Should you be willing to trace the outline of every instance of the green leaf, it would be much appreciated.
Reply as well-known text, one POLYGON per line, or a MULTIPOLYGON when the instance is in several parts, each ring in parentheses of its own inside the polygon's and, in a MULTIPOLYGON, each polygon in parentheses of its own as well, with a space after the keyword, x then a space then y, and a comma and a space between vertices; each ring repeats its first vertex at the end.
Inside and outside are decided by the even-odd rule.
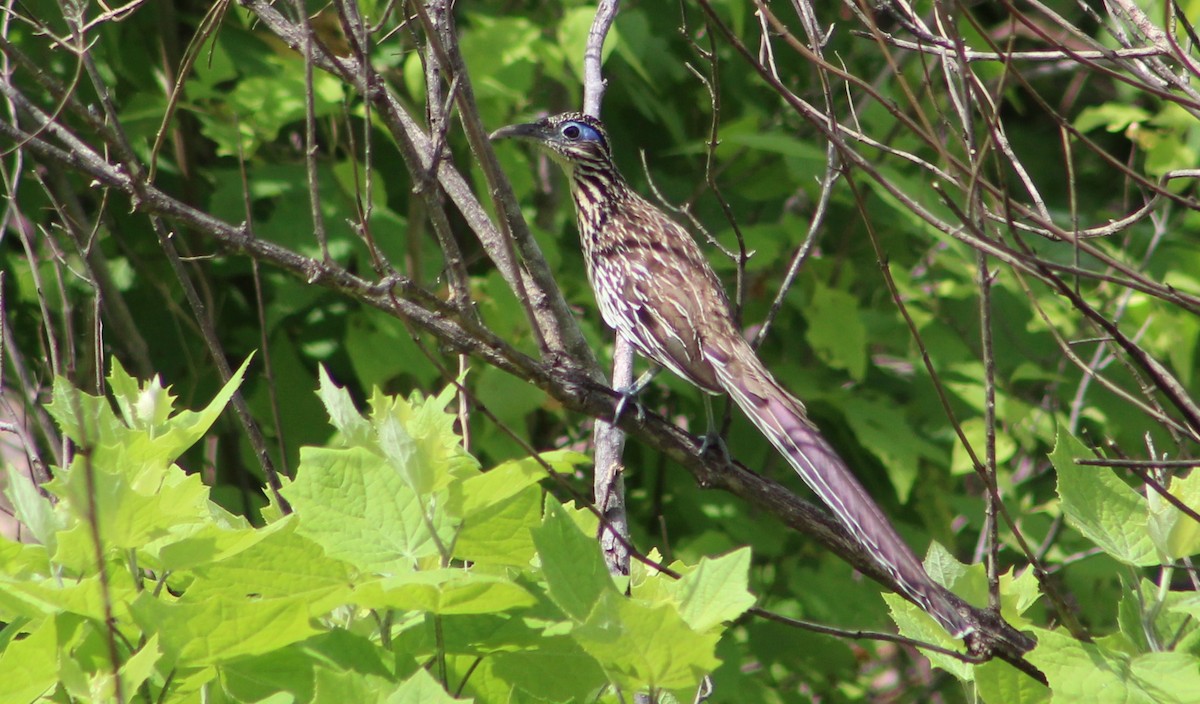
MULTIPOLYGON (((256 237, 290 248, 306 256, 321 258, 325 254, 312 232, 311 196, 307 188, 307 173, 303 163, 259 162, 246 176, 235 170, 217 170, 214 174, 216 181, 210 207, 213 214, 236 222, 245 217, 247 190, 253 207, 270 212, 268 217, 255 217, 254 230, 256 237)), ((338 225, 353 216, 351 205, 336 183, 331 166, 325 160, 317 160, 318 196, 319 215, 330 224, 326 243, 331 259, 345 263, 356 245, 347 229, 338 225)), ((320 322, 327 312, 319 303, 322 297, 301 281, 277 281, 272 289, 279 300, 270 300, 266 311, 268 327, 274 329, 282 315, 296 314, 307 322, 320 322)), ((329 332, 314 324, 315 330, 304 337, 304 351, 308 352, 336 342, 324 336, 329 332)), ((254 337, 257 344, 259 333, 256 329, 254 337)))
POLYGON ((552 451, 539 453, 538 457, 506 462, 485 473, 467 479, 462 485, 463 505, 463 526, 455 545, 456 557, 486 564, 504 564, 519 567, 528 566, 534 555, 535 548, 530 530, 540 525, 543 500, 541 490, 535 487, 536 482, 547 475, 543 462, 560 474, 571 474, 579 465, 591 463, 590 457, 574 451, 552 451))
POLYGON ((727 621, 733 621, 755 604, 756 599, 749 591, 748 583, 751 553, 749 548, 742 548, 717 558, 702 558, 696 568, 670 584, 669 591, 676 595, 679 612, 686 623, 696 632, 705 632, 727 621))
POLYGON ((1107 468, 1076 465, 1074 459, 1091 454, 1080 442, 1060 427, 1055 448, 1049 457, 1058 474, 1058 493, 1062 502, 1063 513, 1072 525, 1114 558, 1131 565, 1155 565, 1160 561, 1149 533, 1146 503, 1144 499, 1107 468))
POLYGON ((457 699, 448 694, 429 672, 423 669, 419 669, 386 699, 387 704, 447 704, 455 702, 472 702, 474 699, 457 699))
POLYGON ((75 388, 65 379, 55 377, 52 402, 46 406, 46 410, 54 419, 64 434, 79 446, 92 447, 121 443, 127 435, 126 427, 117 419, 106 399, 82 392, 75 388))
MULTIPOLYGON (((13 702, 33 702, 43 695, 53 692, 58 682, 57 662, 58 654, 55 621, 47 618, 23 638, 11 640, 0 654, 0 701, 13 702)), ((21 629, 22 625, 16 621, 5 625, 5 635, 11 629, 21 629)))
MULTIPOLYGON (((558 26, 558 41, 564 55, 568 58, 568 62, 576 77, 581 83, 584 79, 583 59, 589 33, 595 14, 595 8, 588 6, 578 6, 566 10, 558 26)), ((618 28, 615 23, 610 29, 601 51, 601 64, 606 61, 620 41, 618 28)), ((642 74, 646 77, 643 69, 642 74)))
POLYGON ((1178 603, 1172 606, 1172 610, 1180 613, 1184 613, 1200 619, 1200 595, 1192 595, 1179 601, 1178 603))
POLYGON ((1114 133, 1121 132, 1133 124, 1143 123, 1149 120, 1151 116, 1148 112, 1134 105, 1127 103, 1108 102, 1098 106, 1085 108, 1079 114, 1074 123, 1075 128, 1081 132, 1087 132, 1102 126, 1106 131, 1114 133))
MULTIPOLYGON (((279 52, 260 55, 258 69, 234 83, 231 90, 220 90, 213 95, 206 110, 197 110, 193 113, 201 124, 201 131, 217 144, 217 154, 228 157, 251 158, 262 144, 275 140, 286 125, 298 122, 304 118, 306 107, 306 88, 304 64, 299 54, 279 52)), ((312 92, 315 114, 318 118, 331 114, 342 107, 344 92, 342 84, 330 75, 317 72, 313 75, 312 92)))
POLYGON ((477 96, 482 100, 501 98, 516 104, 524 104, 534 87, 539 47, 545 43, 541 36, 541 28, 527 18, 513 15, 495 17, 473 12, 469 29, 462 32, 460 39, 461 50, 466 64, 471 70, 487 66, 487 70, 474 74, 477 78, 474 83, 477 96))
POLYGON ((142 558, 150 566, 167 571, 178 571, 224 559, 250 547, 269 534, 268 530, 259 531, 252 529, 246 521, 225 511, 210 501, 208 516, 200 521, 173 526, 166 536, 150 542, 143 547, 142 558))
POLYGON ((856 298, 847 292, 826 287, 816 282, 811 300, 805 310, 808 326, 805 337, 818 356, 829 366, 844 370, 855 380, 862 380, 865 375, 867 366, 866 332, 861 320, 856 298))
MULTIPOLYGON (((970 603, 981 604, 988 600, 989 588, 985 566, 981 564, 965 565, 957 560, 939 543, 933 542, 923 564, 928 574, 937 582, 949 588, 970 603)), ((883 596, 902 635, 937 644, 950 649, 960 649, 961 643, 951 638, 947 632, 923 610, 896 594, 884 594, 883 596)), ((1030 622, 1022 615, 1040 595, 1032 570, 1026 570, 1019 578, 1005 573, 1000 576, 1001 614, 1006 621, 1020 630, 1030 622)), ((936 653, 927 653, 931 662, 965 682, 970 681, 974 675, 972 667, 956 658, 936 653)))
POLYGON ((122 683, 122 692, 136 692, 148 680, 155 674, 155 668, 162 656, 157 636, 150 636, 143 645, 124 662, 119 670, 122 683))
POLYGON ((0 575, 16 578, 40 577, 48 573, 51 569, 47 547, 36 544, 12 542, 6 539, 0 539, 0 575))
POLYGON ((368 636, 355 634, 343 629, 335 629, 300 642, 259 656, 247 656, 221 667, 222 681, 227 691, 239 701, 257 701, 277 691, 291 692, 297 701, 308 702, 313 697, 315 671, 335 671, 342 674, 355 673, 386 678, 382 691, 390 691, 396 657, 393 653, 372 642, 368 636))
POLYGON ((584 651, 573 638, 561 637, 543 637, 535 649, 512 652, 501 652, 492 656, 495 673, 527 696, 524 700, 513 697, 513 701, 594 701, 596 690, 607 682, 604 672, 594 658, 584 651))
POLYGON ((77 522, 74 527, 58 534, 59 548, 54 559, 61 561, 66 554, 59 554, 70 533, 81 533, 90 537, 90 517, 94 509, 101 540, 107 548, 137 549, 154 540, 168 535, 174 527, 194 525, 208 517, 208 491, 198 475, 186 475, 176 467, 156 466, 139 467, 137 462, 124 463, 110 453, 93 457, 81 454, 76 456, 69 467, 46 485, 47 489, 61 498, 77 522), (130 477, 128 471, 140 468, 139 476, 130 477))
POLYGON ((1188 145, 1180 142, 1173 134, 1157 134, 1146 153, 1145 169, 1148 174, 1155 177, 1160 177, 1170 171, 1187 168, 1197 163, 1198 159, 1197 151, 1188 145))
POLYGON ((410 52, 406 58, 402 69, 403 83, 410 96, 419 101, 424 101, 426 91, 424 65, 421 55, 416 52, 410 52))
POLYGON ((879 178, 865 180, 865 184, 874 196, 878 197, 886 210, 877 215, 882 218, 892 220, 891 227, 900 227, 910 235, 942 242, 953 241, 950 236, 931 224, 912 207, 913 202, 943 222, 954 218, 954 212, 945 205, 930 186, 929 180, 924 174, 901 168, 894 168, 884 164, 879 167, 879 178), (893 188, 902 195, 898 197, 893 188))
POLYGON ((945 451, 922 437, 913 429, 904 409, 887 399, 857 389, 855 393, 840 393, 829 398, 837 404, 842 415, 853 431, 856 439, 882 463, 900 501, 906 503, 918 478, 920 465, 926 461, 945 462, 945 451))
POLYGON ((413 492, 421 496, 430 493, 440 477, 446 477, 445 473, 421 457, 416 442, 397 418, 389 413, 374 413, 373 418, 377 444, 390 464, 413 492))
MULTIPOLYGON (((77 614, 86 618, 102 622, 105 618, 105 598, 98 575, 93 573, 86 577, 67 582, 55 577, 41 577, 30 579, 11 579, 0 574, 0 614, 9 617, 21 616, 34 618, 65 613, 77 614)), ((109 597, 112 601, 114 616, 119 620, 127 617, 125 599, 131 599, 136 593, 133 584, 126 580, 114 580, 108 585, 109 597)))
POLYGON ((1162 649, 1164 638, 1170 638, 1175 652, 1193 652, 1185 642, 1187 637, 1194 639, 1199 635, 1187 605, 1195 599, 1194 592, 1169 591, 1159 584, 1143 578, 1134 589, 1121 594, 1117 615, 1120 632, 1112 637, 1120 637, 1131 645, 1120 647, 1127 652, 1145 652, 1162 649))
POLYGON ((289 692, 277 692, 260 700, 255 701, 255 704, 296 704, 297 698, 289 692))
POLYGON ((347 672, 331 670, 327 668, 316 668, 315 673, 315 682, 311 704, 342 704, 350 702, 357 704, 385 704, 390 691, 395 688, 395 683, 389 679, 356 672, 347 672))
POLYGON ((531 530, 551 599, 571 618, 583 622, 603 595, 616 592, 595 539, 584 535, 560 505, 552 499, 547 501, 545 516, 541 526, 531 530))
POLYGON ((974 679, 981 702, 1000 704, 1048 704, 1051 700, 1052 694, 1051 690, 1006 662, 998 659, 994 659, 974 667, 974 679))
POLYGON ((272 651, 259 656, 247 656, 223 665, 220 670, 221 682, 225 691, 237 701, 260 702, 270 696, 287 693, 291 695, 293 701, 309 701, 313 696, 314 660, 301 650, 303 643, 272 651))
POLYGON ((1159 652, 1137 655, 1107 648, 1097 643, 1083 643, 1061 632, 1036 629, 1037 648, 1026 657, 1047 676, 1056 701, 1085 702, 1092 704, 1188 704, 1196 701, 1196 693, 1200 691, 1200 663, 1194 655, 1174 652, 1159 652))
MULTIPOLYGON (((654 84, 654 79, 642 58, 649 50, 659 49, 654 54, 666 56, 655 40, 662 41, 655 36, 649 27, 644 13, 634 9, 629 9, 618 14, 603 49, 602 62, 607 59, 608 54, 614 50, 646 84, 654 84)), ((573 54, 567 53, 567 56, 582 56, 582 54, 573 54)), ((646 58, 654 59, 653 55, 646 58)))
POLYGON ((940 543, 932 542, 923 564, 928 574, 935 580, 948 587, 954 587, 970 573, 975 572, 977 576, 982 574, 982 565, 967 566, 958 560, 940 543))
POLYGON ((1007 574, 1001 576, 1001 587, 1002 601, 1005 594, 1011 594, 1013 601, 1013 609, 1016 614, 1024 614, 1041 596, 1041 586, 1033 569, 1026 569, 1013 579, 1007 574), (1011 579, 1011 588, 1005 588, 1006 580, 1011 579))
POLYGON ((258 539, 192 571, 196 580, 187 588, 186 595, 190 601, 201 601, 223 597, 237 598, 249 595, 265 599, 298 597, 303 599, 309 615, 315 618, 323 615, 336 606, 353 600, 351 588, 356 572, 349 564, 326 555, 321 546, 297 532, 298 522, 294 515, 263 529, 246 529, 258 539))
MULTIPOLYGON (((347 328, 341 350, 349 357, 354 376, 363 387, 385 386, 400 375, 422 381, 429 379, 440 378, 435 367, 421 353, 411 334, 401 322, 378 311, 368 309, 351 314, 346 322, 347 328), (379 354, 379 349, 388 349, 388 355, 379 354)), ((418 55, 410 54, 417 60, 416 65, 421 66, 418 55)))
POLYGON ((446 615, 461 614, 484 614, 500 612, 533 605, 536 600, 525 590, 507 578, 459 569, 445 568, 404 574, 366 584, 356 590, 354 601, 361 606, 373 608, 388 608, 406 611, 421 611, 446 615))
MULTIPOLYGON (((463 515, 468 515, 503 502, 516 495, 523 493, 525 489, 547 475, 541 464, 533 457, 505 462, 486 472, 470 478, 463 483, 463 515)), ((590 463, 590 458, 578 452, 560 450, 539 453, 538 458, 549 465, 557 472, 569 474, 579 465, 590 463)))
POLYGON ((332 381, 324 364, 319 366, 319 386, 318 395, 324 405, 332 424, 341 434, 344 445, 354 447, 371 447, 371 424, 361 416, 348 393, 332 381))
MULTIPOLYGON (((489 499, 488 503, 465 508, 462 528, 455 543, 454 552, 456 557, 481 564, 506 565, 522 568, 529 565, 535 554, 533 539, 530 531, 540 525, 543 499, 541 489, 526 487, 516 494, 494 501, 489 499)), ((478 494, 472 486, 476 478, 464 483, 464 494, 468 502, 478 494)), ((492 476, 497 470, 481 475, 478 479, 492 476)))
POLYGON ((529 383, 499 369, 489 367, 480 371, 476 379, 475 392, 482 403, 496 415, 497 422, 515 427, 523 427, 529 414, 543 407, 546 403, 547 397, 544 391, 529 383))
POLYGON ((784 156, 802 159, 811 163, 814 168, 824 166, 826 159, 825 149, 814 142, 778 132, 747 131, 723 131, 721 137, 722 145, 747 147, 753 150, 778 154, 784 156))
MULTIPOLYGON (((1200 552, 1200 524, 1192 517, 1185 514, 1164 498, 1156 491, 1148 488, 1146 497, 1149 513, 1148 529, 1156 547, 1165 557, 1165 562, 1173 562, 1200 552)), ((1195 473, 1185 478, 1173 478, 1167 488, 1172 495, 1180 500, 1185 506, 1200 507, 1200 473, 1195 473)))
POLYGON ((149 381, 139 385, 136 379, 127 373, 117 357, 112 357, 111 362, 111 369, 108 379, 109 385, 125 423, 129 428, 143 430, 153 430, 165 424, 174 408, 175 397, 169 393, 169 389, 162 387, 160 378, 157 374, 149 381))
POLYGON ((169 417, 173 407, 171 398, 157 378, 140 386, 116 363, 109 378, 126 422, 117 419, 106 399, 84 393, 70 386, 65 380, 56 379, 54 401, 47 409, 67 435, 82 447, 91 448, 93 464, 112 470, 138 483, 145 489, 162 480, 162 473, 166 467, 205 435, 239 387, 253 355, 250 355, 207 406, 200 412, 185 410, 169 417), (148 468, 150 475, 142 474, 148 468))
POLYGON ((720 665, 714 654, 720 635, 712 632, 698 633, 689 627, 674 606, 669 604, 649 605, 629 599, 611 590, 604 593, 586 622, 571 633, 582 648, 596 659, 612 681, 627 692, 645 691, 649 689, 694 689, 703 677, 720 665))
MULTIPOLYGON (((976 455, 982 455, 983 450, 986 446, 987 426, 982 417, 971 417, 962 421, 960 426, 971 447, 975 449, 976 455)), ((1017 449, 1017 444, 1012 435, 998 428, 994 434, 996 453, 996 464, 1001 467, 1012 458, 1017 449)), ((953 446, 950 469, 955 476, 974 474, 974 466, 966 449, 961 442, 956 442, 953 446)))
POLYGON ((56 532, 66 526, 66 518, 63 514, 56 512, 49 500, 38 491, 31 478, 22 474, 14 464, 6 463, 5 468, 6 480, 4 493, 9 499, 15 518, 40 543, 49 551, 53 552, 56 546, 56 532))
MULTIPOLYGON (((254 356, 252 353, 243 362, 212 400, 202 411, 196 412, 184 410, 169 419, 164 426, 156 426, 151 435, 155 440, 156 449, 164 453, 166 461, 174 461, 185 451, 201 439, 220 415, 242 383, 245 373, 254 356)), ((152 393, 152 388, 147 391, 152 393)))
POLYGON ((302 595, 272 600, 247 596, 238 598, 219 596, 194 602, 184 599, 172 602, 167 594, 156 598, 151 592, 143 592, 130 607, 134 620, 147 633, 158 634, 164 654, 184 662, 190 667, 218 664, 244 656, 262 654, 302 640, 318 632, 312 625, 306 599, 302 595))
POLYGON ((362 569, 382 573, 394 573, 414 570, 421 559, 439 554, 438 543, 448 545, 458 521, 439 509, 449 501, 446 493, 430 496, 433 513, 426 521, 426 505, 383 457, 361 448, 337 449, 303 448, 296 480, 282 491, 300 518, 300 533, 323 546, 329 556, 344 560, 362 569))
MULTIPOLYGON (((1185 311, 1172 311, 1175 315, 1170 315, 1165 311, 1155 313, 1170 321, 1166 329, 1162 330, 1157 340, 1157 348, 1170 360, 1172 369, 1177 375, 1181 384, 1187 388, 1192 388, 1196 369, 1196 355, 1200 345, 1200 320, 1185 311)), ((1174 281, 1163 281, 1169 285, 1175 285, 1174 281)))
POLYGON ((473 476, 478 465, 474 458, 466 453, 453 429, 455 417, 444 410, 457 391, 455 386, 449 385, 438 396, 427 399, 415 393, 411 400, 381 394, 377 389, 372 397, 370 418, 378 449, 412 490, 422 496, 448 485, 455 475, 473 476))

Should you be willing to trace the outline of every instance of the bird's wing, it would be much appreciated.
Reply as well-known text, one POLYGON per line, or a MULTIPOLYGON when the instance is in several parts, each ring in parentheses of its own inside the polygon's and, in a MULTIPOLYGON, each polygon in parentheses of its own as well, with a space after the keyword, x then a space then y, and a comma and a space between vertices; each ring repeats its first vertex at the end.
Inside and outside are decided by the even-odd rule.
POLYGON ((659 216, 655 219, 631 218, 626 228, 631 235, 624 239, 619 261, 598 261, 596 282, 605 320, 633 343, 641 353, 706 391, 720 392, 718 382, 703 352, 706 334, 716 329, 721 335, 738 334, 733 328, 728 314, 729 304, 723 289, 691 236, 672 221, 659 216), (598 288, 605 285, 613 287, 610 296, 598 288), (605 299, 612 299, 607 305, 621 307, 603 311, 605 299))

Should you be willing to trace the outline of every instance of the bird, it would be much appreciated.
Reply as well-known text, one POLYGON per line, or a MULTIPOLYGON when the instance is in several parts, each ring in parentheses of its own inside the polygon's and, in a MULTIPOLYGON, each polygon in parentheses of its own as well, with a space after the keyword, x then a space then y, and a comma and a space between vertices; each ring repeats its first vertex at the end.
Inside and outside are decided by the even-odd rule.
POLYGON ((531 141, 564 169, 569 179, 586 271, 603 320, 642 355, 711 395, 727 394, 910 600, 921 607, 955 638, 966 638, 976 630, 964 604, 935 582, 843 460, 810 419, 803 403, 776 380, 737 327, 725 288, 690 232, 629 186, 616 167, 608 135, 600 120, 584 113, 570 112, 497 129, 489 138, 531 141))

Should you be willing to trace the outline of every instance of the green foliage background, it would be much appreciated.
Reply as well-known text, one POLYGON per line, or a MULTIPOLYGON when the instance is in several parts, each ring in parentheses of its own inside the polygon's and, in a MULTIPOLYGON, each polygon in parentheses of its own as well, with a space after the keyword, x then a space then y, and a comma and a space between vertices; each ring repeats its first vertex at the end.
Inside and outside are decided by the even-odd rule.
MULTIPOLYGON (((47 486, 54 509, 10 468, 8 497, 39 547, 6 542, 0 608, 0 700, 107 701, 115 691, 104 624, 114 618, 125 698, 152 701, 619 701, 612 686, 688 702, 706 672, 716 685, 712 701, 1195 701, 1197 642, 1189 558, 1199 547, 1195 522, 1124 474, 1073 463, 1086 457, 1192 456, 1194 429, 1154 393, 1127 353, 1113 350, 1062 293, 993 260, 988 318, 995 356, 981 347, 979 251, 914 214, 914 203, 950 220, 964 204, 912 162, 866 147, 882 174, 912 201, 853 171, 833 188, 817 242, 761 347, 770 368, 797 394, 914 547, 930 549, 931 571, 979 605, 988 599, 981 559, 985 496, 963 437, 981 458, 993 430, 995 478, 1006 506, 1093 643, 1060 628, 1011 529, 1000 529, 1004 615, 1040 639, 1031 659, 1051 680, 1048 690, 1000 662, 973 666, 895 646, 815 634, 743 614, 749 605, 834 626, 902 632, 953 647, 917 613, 805 538, 732 495, 702 490, 689 473, 645 443, 631 442, 624 456, 633 545, 685 574, 679 583, 638 563, 629 600, 603 570, 587 511, 590 423, 540 388, 476 360, 461 381, 487 413, 469 414, 467 451, 453 428, 458 358, 439 341, 349 295, 227 250, 193 228, 173 232, 229 361, 251 358, 239 386, 266 434, 295 516, 270 501, 255 452, 231 414, 217 417, 236 385, 223 383, 149 219, 82 173, 10 162, 8 229, 0 246, 6 325, 6 364, 33 374, 4 388, 31 413, 55 391, 48 412, 83 452, 47 486), (93 541, 100 540, 115 613, 101 609, 93 541), (108 278, 105 303, 127 309, 95 320, 96 271, 108 278), (162 388, 137 385, 157 374, 189 414, 174 415, 162 388), (546 481, 527 444, 567 480, 546 481), (1166 407, 1160 414, 1138 411, 1129 397, 1166 407)), ((26 21, 6 29, 13 84, 43 107, 61 103, 63 85, 86 106, 111 100, 125 135, 162 190, 223 221, 248 223, 254 236, 371 278, 380 259, 445 298, 446 264, 393 136, 350 86, 318 69, 312 73, 318 200, 327 243, 315 239, 305 154, 306 62, 241 6, 162 1, 91 27, 88 68, 26 21), (187 56, 180 100, 168 97, 187 56)), ((811 221, 828 165, 825 140, 752 73, 696 7, 632 3, 622 8, 606 46, 604 118, 622 170, 638 189, 687 208, 722 246, 753 254, 741 264, 708 248, 751 330, 763 320, 811 221), (708 149, 715 108, 720 144, 708 149)), ((1016 82, 997 63, 977 69, 991 83, 1010 145, 1059 222, 1118 220, 1140 205, 1145 185, 1117 172, 1106 154, 1153 180, 1195 165, 1200 136, 1192 110, 1131 84, 1077 71, 1030 71, 1016 82), (1091 147, 1063 151, 1063 122, 1093 140, 1091 147)), ((582 53, 595 6, 574 1, 458 4, 458 39, 483 123, 490 128, 581 105, 582 53)), ((1102 259, 992 222, 1039 261, 1083 271, 1073 285, 1178 380, 1188 397, 1196 390, 1197 309, 1129 284, 1102 259)), ((949 113, 928 59, 888 66, 875 42, 839 29, 823 48, 849 75, 876 77, 877 100, 838 91, 836 110, 890 149, 936 163, 959 154, 953 138, 939 152, 897 120, 896 113, 949 113), (903 85, 929 88, 914 99, 903 85)), ((559 174, 534 153, 503 145, 497 155, 586 338, 605 362, 612 347, 582 272, 569 195, 559 174)), ((1094 244, 1105 255, 1191 298, 1200 295, 1200 228, 1190 186, 1168 181, 1166 206, 1094 244)), ((478 312, 489 330, 531 356, 540 353, 521 305, 454 209, 450 212, 478 312)), ((425 113, 424 37, 416 24, 375 38, 372 61, 413 116, 425 113)), ((727 436, 732 457, 799 490, 791 471, 735 412, 727 436)), ((665 373, 643 398, 648 408, 699 432, 699 394, 665 373)), ((817 104, 822 96, 817 70, 797 52, 777 50, 774 64, 788 89, 817 104)), ((446 154, 488 205, 486 181, 461 129, 451 119, 446 154)), ((714 2, 715 12, 751 48, 761 37, 753 3, 714 2)), ((1002 11, 976 7, 958 30, 984 46, 979 26, 1002 27, 1002 11)), ((62 7, 36 0, 21 11, 68 37, 62 7)), ((980 177, 1018 194, 1018 175, 995 165, 980 177)), ((362 15, 400 22, 392 5, 363 0, 362 15)), ((333 46, 347 41, 336 22, 318 21, 317 35, 333 46)), ((1171 491, 1196 507, 1195 482, 1176 480, 1171 491)), ((66 108, 60 120, 82 134, 95 127, 66 108)), ((848 20, 833 8, 821 11, 826 28, 848 20)), ((58 435, 35 437, 47 459, 58 435)), ((1086 26, 1074 3, 1053 5, 1086 26)), ((1020 36, 1014 49, 1042 46, 1020 36)))

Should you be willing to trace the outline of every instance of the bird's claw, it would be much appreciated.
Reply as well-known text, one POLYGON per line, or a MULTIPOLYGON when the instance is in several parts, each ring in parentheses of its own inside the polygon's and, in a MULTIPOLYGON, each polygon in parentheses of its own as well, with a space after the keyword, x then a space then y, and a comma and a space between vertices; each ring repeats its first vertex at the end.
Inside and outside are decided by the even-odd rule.
POLYGON ((704 435, 698 452, 702 456, 706 455, 711 451, 716 451, 722 459, 724 465, 731 463, 731 456, 729 452, 728 447, 722 435, 718 432, 714 431, 710 431, 704 435))
POLYGON ((645 418, 645 408, 638 398, 641 388, 638 384, 627 386, 622 386, 616 390, 620 397, 615 408, 613 418, 613 425, 618 424, 622 416, 631 404, 635 410, 637 419, 641 423, 645 418))

